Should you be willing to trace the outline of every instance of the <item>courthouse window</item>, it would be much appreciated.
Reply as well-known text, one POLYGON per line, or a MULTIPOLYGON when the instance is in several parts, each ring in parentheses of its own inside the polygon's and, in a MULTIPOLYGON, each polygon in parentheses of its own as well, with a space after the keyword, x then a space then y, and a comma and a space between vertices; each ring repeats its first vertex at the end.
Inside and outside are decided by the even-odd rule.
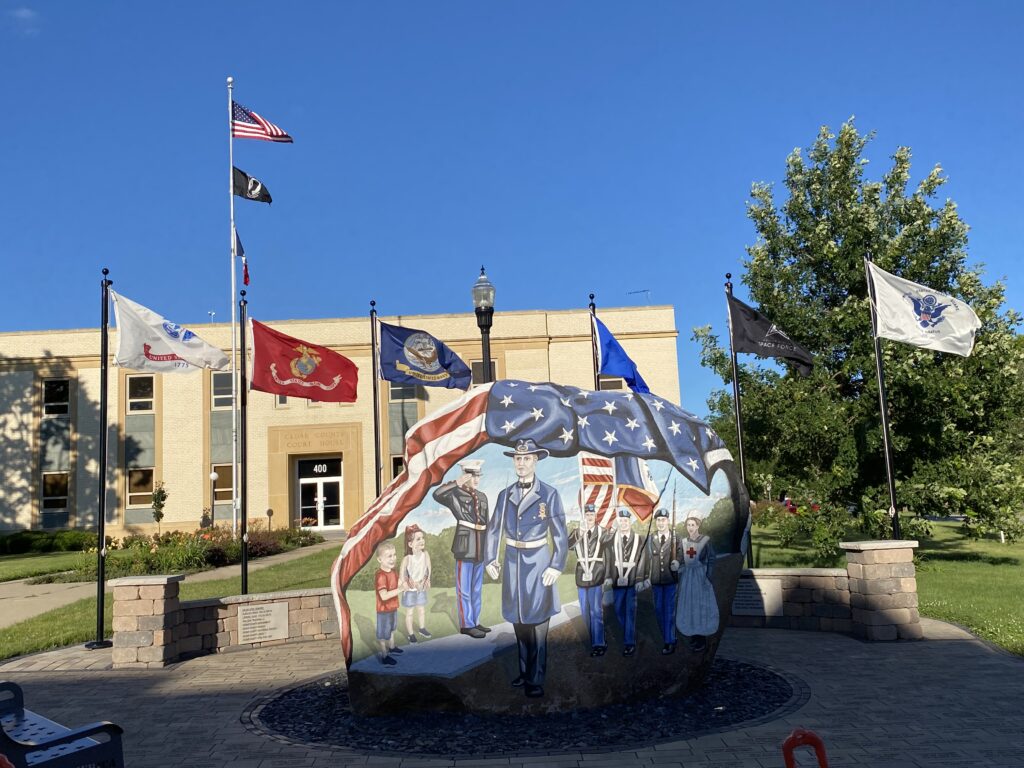
POLYGON ((213 409, 231 408, 232 403, 232 372, 213 372, 211 376, 212 404, 213 409))
POLYGON ((233 491, 233 473, 231 464, 217 464, 212 467, 213 471, 217 473, 218 477, 214 484, 214 493, 215 497, 214 501, 219 502, 231 502, 233 491))
POLYGON ((69 411, 70 391, 70 381, 66 379, 48 379, 43 382, 43 412, 45 416, 67 415, 69 411))
POLYGON ((154 487, 154 469, 150 468, 128 469, 128 506, 151 506, 154 487))
POLYGON ((64 509, 68 507, 69 485, 69 473, 65 472, 43 473, 43 498, 42 503, 43 509, 64 509))
POLYGON ((144 376, 132 376, 128 378, 128 404, 127 411, 132 412, 153 412, 154 400, 154 377, 150 375, 144 376))

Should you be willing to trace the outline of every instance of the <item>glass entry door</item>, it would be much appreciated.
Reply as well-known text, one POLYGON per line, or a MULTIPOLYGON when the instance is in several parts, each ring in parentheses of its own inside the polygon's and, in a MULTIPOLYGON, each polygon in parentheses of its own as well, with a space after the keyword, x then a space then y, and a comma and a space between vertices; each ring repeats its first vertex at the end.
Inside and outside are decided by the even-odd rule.
POLYGON ((341 529, 343 525, 343 507, 341 458, 321 458, 319 459, 302 459, 297 462, 298 486, 297 501, 298 505, 297 516, 302 527, 325 529, 341 529))

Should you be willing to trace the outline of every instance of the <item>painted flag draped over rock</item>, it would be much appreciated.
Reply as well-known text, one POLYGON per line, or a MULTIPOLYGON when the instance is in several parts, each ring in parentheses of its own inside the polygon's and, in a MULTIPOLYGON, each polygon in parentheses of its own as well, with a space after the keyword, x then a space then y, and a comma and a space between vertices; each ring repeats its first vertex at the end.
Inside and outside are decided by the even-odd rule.
POLYGON ((207 368, 215 370, 228 370, 229 360, 222 350, 207 343, 190 330, 167 320, 155 312, 111 290, 118 333, 118 343, 114 364, 128 369, 161 373, 178 372, 189 372, 207 368))
POLYGON ((357 393, 358 367, 350 360, 328 348, 289 336, 254 320, 250 320, 252 335, 251 388, 259 391, 325 402, 355 402, 357 393))
POLYGON ((479 386, 416 424, 406 433, 405 468, 353 525, 332 570, 332 585, 346 664, 352 663, 351 615, 344 592, 354 575, 366 564, 380 542, 393 537, 405 516, 418 506, 431 487, 441 482, 450 467, 488 442, 511 447, 527 437, 554 456, 570 457, 584 451, 601 457, 630 456, 669 463, 707 495, 715 465, 733 458, 717 434, 692 414, 656 395, 617 391, 594 391, 548 383, 505 380, 479 386))

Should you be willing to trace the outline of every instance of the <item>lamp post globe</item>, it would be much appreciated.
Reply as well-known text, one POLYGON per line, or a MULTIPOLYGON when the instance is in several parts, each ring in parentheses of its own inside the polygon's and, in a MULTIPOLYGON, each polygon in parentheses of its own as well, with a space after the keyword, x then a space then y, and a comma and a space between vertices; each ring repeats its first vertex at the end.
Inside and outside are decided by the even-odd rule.
POLYGON ((216 482, 219 478, 218 472, 212 471, 209 475, 211 486, 210 522, 211 529, 213 528, 215 523, 215 504, 216 500, 215 496, 216 488, 216 482))
POLYGON ((478 327, 481 333, 483 383, 491 382, 493 378, 491 368, 491 362, 489 336, 493 318, 495 291, 495 287, 486 276, 484 267, 481 266, 480 274, 472 288, 472 296, 476 314, 478 327))

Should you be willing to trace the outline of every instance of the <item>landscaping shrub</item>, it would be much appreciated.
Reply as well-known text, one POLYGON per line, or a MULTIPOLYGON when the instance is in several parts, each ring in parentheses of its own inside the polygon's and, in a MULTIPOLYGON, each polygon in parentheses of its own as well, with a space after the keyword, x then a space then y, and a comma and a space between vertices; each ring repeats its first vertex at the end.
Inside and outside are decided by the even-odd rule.
POLYGON ((87 531, 71 530, 61 531, 20 531, 0 537, 0 554, 8 554, 12 555, 34 553, 80 551, 95 547, 97 540, 96 534, 87 531))

